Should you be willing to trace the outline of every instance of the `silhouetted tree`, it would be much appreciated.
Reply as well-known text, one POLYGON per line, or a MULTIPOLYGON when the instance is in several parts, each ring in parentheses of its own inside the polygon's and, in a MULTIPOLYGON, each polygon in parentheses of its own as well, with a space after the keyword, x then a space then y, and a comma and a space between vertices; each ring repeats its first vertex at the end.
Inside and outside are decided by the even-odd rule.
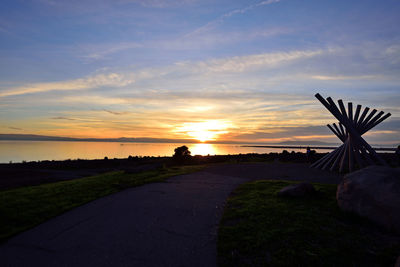
POLYGON ((191 153, 188 148, 187 146, 183 146, 175 148, 175 153, 173 156, 174 161, 181 164, 186 162, 187 160, 191 158, 191 153))
POLYGON ((175 148, 175 152, 174 157, 183 157, 190 156, 191 152, 189 150, 187 146, 183 146, 175 148))

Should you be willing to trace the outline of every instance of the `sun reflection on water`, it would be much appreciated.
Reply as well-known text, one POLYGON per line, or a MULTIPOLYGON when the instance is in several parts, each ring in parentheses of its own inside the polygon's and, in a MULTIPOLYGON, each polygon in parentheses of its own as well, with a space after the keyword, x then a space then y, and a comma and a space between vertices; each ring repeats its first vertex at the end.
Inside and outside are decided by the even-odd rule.
POLYGON ((211 144, 200 143, 198 144, 194 144, 188 148, 191 152, 191 155, 213 155, 218 154, 218 150, 215 145, 211 144))

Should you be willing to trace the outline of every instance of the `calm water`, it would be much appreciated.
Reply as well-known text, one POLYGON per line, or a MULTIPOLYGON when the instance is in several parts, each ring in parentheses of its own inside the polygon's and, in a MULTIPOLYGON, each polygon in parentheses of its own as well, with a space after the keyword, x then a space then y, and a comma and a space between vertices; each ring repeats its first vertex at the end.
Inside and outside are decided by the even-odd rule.
MULTIPOLYGON (((130 155, 135 156, 172 156, 175 148, 184 145, 188 146, 192 155, 218 155, 246 153, 258 153, 281 152, 285 149, 242 147, 236 144, 183 144, 161 143, 128 143, 106 142, 75 142, 53 141, 0 141, 0 163, 29 161, 48 160, 83 159, 101 159, 106 156, 109 158, 125 158, 130 155)), ((291 150, 305 152, 304 150, 288 149, 290 152, 291 150)))

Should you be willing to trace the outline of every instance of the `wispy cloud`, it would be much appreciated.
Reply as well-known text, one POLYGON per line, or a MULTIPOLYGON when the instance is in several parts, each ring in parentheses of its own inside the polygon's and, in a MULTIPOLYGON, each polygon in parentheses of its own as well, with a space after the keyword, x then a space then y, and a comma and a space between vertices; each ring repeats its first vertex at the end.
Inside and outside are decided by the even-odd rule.
POLYGON ((146 8, 167 8, 183 6, 194 2, 197 0, 112 0, 114 1, 106 0, 98 0, 94 1, 90 0, 72 0, 68 1, 58 0, 37 0, 41 3, 48 6, 62 8, 72 10, 76 10, 89 12, 94 9, 94 10, 103 9, 109 11, 112 7, 119 6, 123 6, 129 4, 136 4, 146 8))
POLYGON ((347 80, 366 80, 377 79, 381 78, 380 76, 376 75, 365 75, 353 76, 337 75, 333 76, 319 75, 315 75, 310 77, 312 78, 312 79, 328 81, 347 80))
POLYGON ((189 4, 195 2, 195 0, 121 0, 119 1, 123 3, 130 2, 138 3, 145 7, 160 8, 176 7, 179 6, 189 4))
POLYGON ((223 14, 216 19, 211 21, 188 34, 185 36, 191 36, 206 32, 207 31, 224 22, 224 20, 233 16, 237 14, 243 14, 257 7, 271 4, 280 2, 282 0, 269 0, 265 1, 262 1, 258 3, 247 6, 243 8, 233 10, 227 13, 223 14))
POLYGON ((111 114, 116 115, 125 115, 130 113, 128 112, 124 112, 126 111, 122 112, 118 112, 105 109, 102 110, 104 111, 111 114))
POLYGON ((242 14, 247 12, 257 7, 267 5, 280 2, 282 0, 266 0, 268 1, 264 1, 254 4, 253 4, 241 9, 236 9, 232 11, 222 15, 219 20, 223 20, 223 19, 231 17, 236 14, 242 14))
POLYGON ((50 119, 57 120, 65 120, 74 121, 77 119, 61 116, 57 116, 59 117, 53 117, 50 119))
MULTIPOLYGON (((275 53, 268 53, 253 55, 237 57, 233 57, 226 59, 221 59, 211 60, 204 62, 197 63, 197 67, 204 70, 211 72, 242 72, 253 68, 264 67, 276 67, 277 65, 301 59, 310 58, 324 53, 324 50, 308 50, 304 51, 279 52, 275 53)), ((180 63, 184 65, 186 63, 180 63)))
MULTIPOLYGON (((159 67, 152 67, 119 73, 109 72, 122 78, 113 85, 110 81, 105 89, 76 91, 67 90, 36 94, 23 95, 3 99, 9 103, 25 101, 31 106, 46 106, 48 110, 57 110, 50 120, 46 111, 47 134, 57 130, 59 135, 85 134, 92 137, 109 136, 139 136, 171 138, 185 138, 190 131, 182 126, 211 121, 225 120, 235 125, 218 133, 221 138, 242 141, 248 140, 271 141, 297 140, 311 138, 328 141, 337 141, 327 129, 316 126, 334 122, 334 118, 319 105, 313 96, 317 89, 329 85, 331 89, 324 89, 331 97, 354 95, 348 93, 350 85, 356 80, 358 85, 364 81, 366 85, 373 83, 386 84, 395 78, 384 72, 386 60, 380 61, 382 65, 369 66, 370 53, 376 54, 376 50, 359 47, 358 51, 363 55, 363 59, 355 70, 347 69, 345 61, 341 62, 343 68, 326 66, 321 63, 341 57, 347 58, 347 49, 326 48, 311 50, 295 50, 256 54, 238 57, 229 57, 198 61, 187 61, 159 67), (308 84, 305 90, 296 88, 298 84, 308 84), (126 79, 135 81, 124 86, 126 79)), ((384 133, 394 140, 399 131, 395 129, 384 133)), ((386 96, 396 103, 396 90, 386 96)), ((103 86, 106 82, 92 82, 93 89, 103 86)), ((365 96, 370 93, 363 88, 358 94, 365 96)), ((45 84, 45 89, 55 84, 67 82, 45 84)), ((387 100, 379 103, 375 101, 373 106, 379 106, 387 100)), ((386 94, 379 90, 379 95, 386 94)), ((8 108, 10 115, 13 108, 8 108)), ((384 127, 381 131, 389 131, 384 127)), ((364 105, 364 100, 358 99, 364 105)), ((103 74, 106 78, 110 74, 103 74)), ((8 122, 3 125, 12 125, 8 122)), ((353 58, 347 60, 352 62, 353 58)))
POLYGON ((246 42, 250 42, 258 39, 262 39, 271 38, 275 36, 288 34, 292 30, 282 27, 272 27, 267 29, 263 28, 257 28, 246 31, 222 32, 206 32, 199 34, 188 34, 174 39, 170 39, 156 42, 150 42, 145 44, 146 47, 153 47, 158 49, 173 50, 193 50, 213 48, 223 45, 232 45, 236 43, 246 42))
POLYGON ((17 131, 24 130, 22 128, 14 127, 7 127, 10 129, 15 130, 19 130, 17 131))
POLYGON ((143 47, 143 44, 136 42, 124 42, 120 43, 103 45, 99 45, 85 46, 82 48, 85 52, 86 53, 82 57, 89 60, 94 60, 103 59, 107 56, 121 51, 143 47))
POLYGON ((0 97, 28 94, 60 90, 82 90, 86 89, 102 87, 106 86, 119 87, 125 86, 134 82, 133 78, 123 74, 113 73, 107 74, 100 74, 83 78, 73 80, 56 82, 42 83, 37 83, 20 87, 14 88, 0 92, 0 97))
POLYGON ((133 72, 117 73, 113 72, 104 74, 99 74, 78 79, 66 81, 43 83, 37 83, 5 90, 0 92, 0 97, 28 94, 52 91, 62 91, 81 90, 104 87, 124 87, 140 81, 151 80, 155 78, 167 77, 178 72, 188 75, 189 73, 197 75, 211 73, 235 73, 253 70, 260 68, 270 68, 298 60, 314 57, 322 54, 327 51, 321 50, 307 50, 305 51, 297 51, 269 53, 209 60, 196 62, 179 62, 171 66, 147 69, 140 70, 133 72))

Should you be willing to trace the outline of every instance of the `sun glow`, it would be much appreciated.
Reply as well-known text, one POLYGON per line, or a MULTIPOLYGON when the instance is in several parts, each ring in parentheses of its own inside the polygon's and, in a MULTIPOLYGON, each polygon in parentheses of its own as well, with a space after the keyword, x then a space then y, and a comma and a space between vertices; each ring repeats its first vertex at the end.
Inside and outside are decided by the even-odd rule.
POLYGON ((216 140, 220 135, 228 133, 227 129, 231 127, 231 124, 225 121, 219 120, 209 120, 207 121, 191 123, 185 123, 181 126, 176 128, 176 132, 183 133, 189 136, 202 142, 211 141, 216 140))
POLYGON ((202 156, 209 155, 214 155, 218 154, 218 150, 215 145, 211 144, 197 143, 199 144, 194 144, 194 145, 190 147, 191 154, 194 155, 204 155, 202 156))

